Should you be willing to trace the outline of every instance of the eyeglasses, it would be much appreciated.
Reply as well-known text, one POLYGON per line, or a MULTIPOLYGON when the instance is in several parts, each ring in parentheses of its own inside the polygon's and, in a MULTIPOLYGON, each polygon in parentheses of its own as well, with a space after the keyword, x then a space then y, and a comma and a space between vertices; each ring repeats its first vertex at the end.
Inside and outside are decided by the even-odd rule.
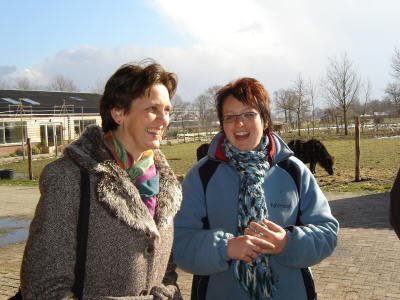
POLYGON ((239 120, 243 122, 249 122, 255 120, 255 118, 260 114, 257 112, 243 112, 245 113, 234 115, 235 114, 230 115, 226 115, 222 117, 222 122, 225 123, 233 123, 238 120, 239 120))

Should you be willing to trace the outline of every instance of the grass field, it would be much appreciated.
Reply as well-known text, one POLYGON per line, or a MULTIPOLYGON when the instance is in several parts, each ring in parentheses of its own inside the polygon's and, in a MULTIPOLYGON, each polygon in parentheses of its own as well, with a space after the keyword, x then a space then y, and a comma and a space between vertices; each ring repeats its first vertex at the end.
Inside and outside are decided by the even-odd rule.
POLYGON ((378 192, 389 191, 392 186, 395 176, 400 166, 400 139, 361 139, 360 144, 360 182, 354 182, 355 174, 355 148, 353 140, 343 140, 323 141, 331 155, 335 156, 334 175, 328 177, 318 165, 316 172, 316 177, 320 185, 324 190, 339 191, 371 191, 378 192))
MULTIPOLYGON (((395 175, 400 166, 400 139, 392 138, 384 138, 380 139, 372 138, 368 138, 361 139, 360 145, 361 149, 360 172, 361 179, 358 183, 354 181, 355 175, 355 159, 354 140, 350 138, 322 138, 323 142, 331 155, 335 156, 334 175, 330 176, 321 168, 317 165, 316 172, 316 178, 323 190, 328 191, 357 191, 380 192, 389 191, 393 183, 395 175)), ((162 146, 162 149, 172 167, 177 175, 184 175, 187 171, 196 161, 196 149, 201 143, 186 143, 162 146)), ((34 160, 32 166, 35 180, 31 181, 25 179, 11 180, 0 180, 0 184, 25 185, 33 185, 37 184, 37 179, 44 165, 55 159, 34 160)), ((10 163, 0 165, 0 169, 12 169, 16 172, 23 172, 27 173, 27 162, 10 163)), ((283 138, 288 141, 290 137, 283 138)))
MULTIPOLYGON (((349 139, 341 139, 325 140, 324 143, 330 154, 335 156, 334 175, 329 176, 321 167, 317 166, 315 176, 322 189, 326 191, 363 191, 378 192, 389 191, 400 166, 400 139, 362 139, 360 142, 361 153, 360 158, 360 181, 355 183, 355 151, 354 140, 349 139)), ((196 149, 199 143, 188 143, 178 145, 164 146, 163 150, 171 165, 177 174, 185 174, 188 169, 196 161, 195 154, 196 149)))

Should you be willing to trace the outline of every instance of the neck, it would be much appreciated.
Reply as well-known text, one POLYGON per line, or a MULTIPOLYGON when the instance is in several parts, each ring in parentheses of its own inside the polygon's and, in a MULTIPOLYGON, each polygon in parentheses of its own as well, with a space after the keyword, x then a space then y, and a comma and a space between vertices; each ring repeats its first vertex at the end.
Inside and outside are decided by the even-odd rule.
POLYGON ((123 135, 117 130, 113 131, 113 134, 117 139, 127 153, 132 157, 134 161, 132 162, 138 162, 141 158, 143 154, 143 152, 139 151, 136 150, 131 144, 127 142, 123 135))

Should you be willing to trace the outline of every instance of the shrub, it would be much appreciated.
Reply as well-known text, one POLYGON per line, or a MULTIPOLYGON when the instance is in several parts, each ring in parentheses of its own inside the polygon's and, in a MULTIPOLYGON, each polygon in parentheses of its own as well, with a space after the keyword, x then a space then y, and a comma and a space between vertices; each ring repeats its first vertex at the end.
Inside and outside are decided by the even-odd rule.
MULTIPOLYGON (((34 145, 31 148, 32 152, 32 156, 33 155, 41 154, 41 150, 38 146, 34 145)), ((15 155, 20 156, 24 155, 23 154, 23 151, 21 146, 20 148, 19 148, 15 151, 15 155)), ((23 147, 25 148, 25 155, 29 154, 28 153, 28 149, 27 146, 23 147)))
POLYGON ((32 151, 33 156, 34 155, 41 154, 41 149, 37 146, 35 145, 31 147, 32 151))

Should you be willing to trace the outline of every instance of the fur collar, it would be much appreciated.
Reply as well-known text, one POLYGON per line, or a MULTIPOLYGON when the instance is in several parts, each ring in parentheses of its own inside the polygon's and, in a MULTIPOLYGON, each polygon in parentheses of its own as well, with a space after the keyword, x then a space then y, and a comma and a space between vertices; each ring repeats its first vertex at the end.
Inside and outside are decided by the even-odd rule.
POLYGON ((92 185, 95 184, 96 199, 112 215, 131 227, 149 234, 154 237, 159 237, 158 228, 162 228, 168 226, 172 221, 180 205, 182 196, 180 185, 164 156, 160 150, 154 150, 154 158, 156 167, 160 175, 160 192, 157 198, 157 206, 155 211, 154 220, 151 216, 147 208, 141 199, 138 190, 131 182, 129 177, 125 171, 120 168, 105 145, 101 128, 97 126, 89 126, 84 132, 79 139, 70 144, 64 151, 64 155, 70 158, 81 168, 85 170, 90 174, 92 185))

